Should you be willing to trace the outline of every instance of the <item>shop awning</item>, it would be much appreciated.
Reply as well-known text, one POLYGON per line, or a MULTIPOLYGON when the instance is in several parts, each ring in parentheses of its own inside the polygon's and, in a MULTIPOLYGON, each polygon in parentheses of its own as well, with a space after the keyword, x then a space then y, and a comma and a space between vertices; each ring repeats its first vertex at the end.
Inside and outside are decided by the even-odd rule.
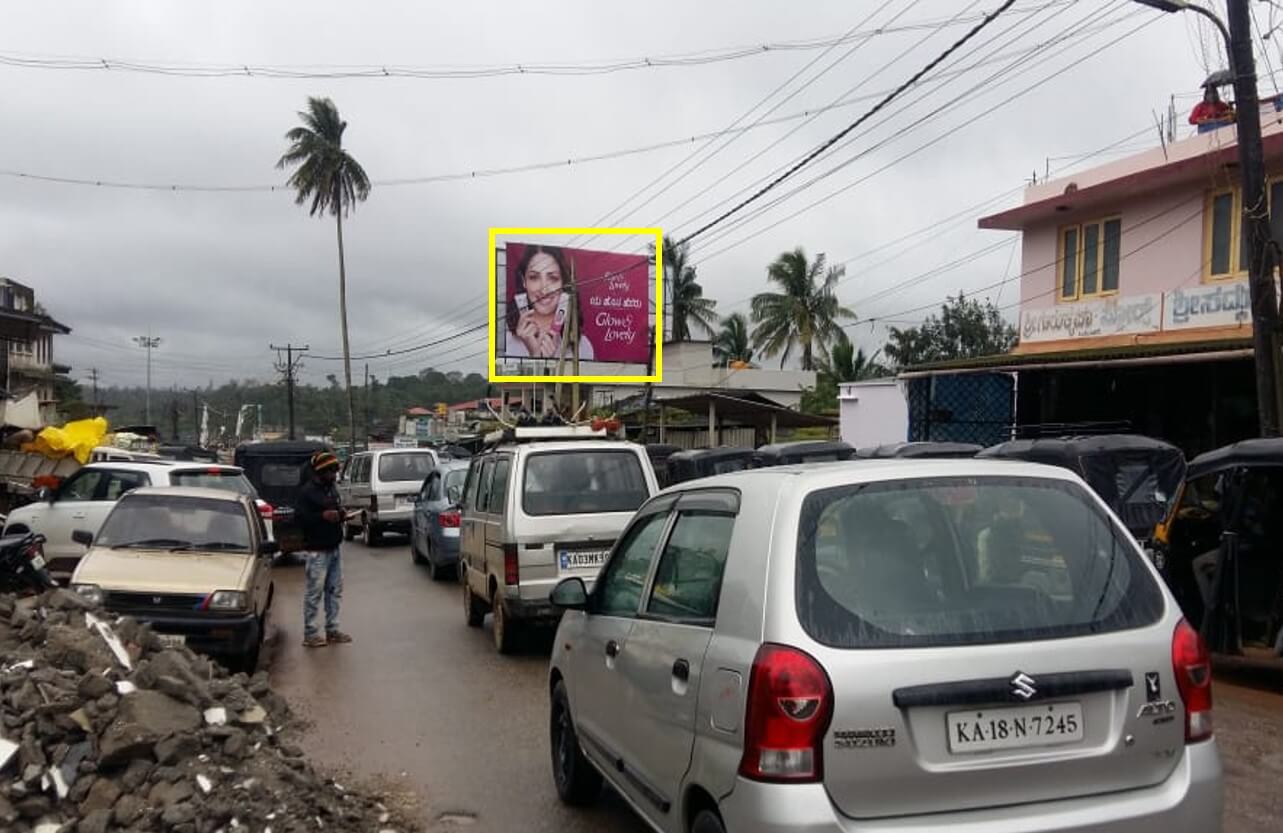
POLYGON ((1034 354, 1005 354, 961 360, 925 364, 908 368, 899 374, 899 378, 908 379, 945 375, 992 372, 1011 372, 1057 368, 1065 369, 1152 364, 1171 364, 1248 359, 1252 357, 1252 342, 1250 338, 1195 342, 1117 346, 1034 354))

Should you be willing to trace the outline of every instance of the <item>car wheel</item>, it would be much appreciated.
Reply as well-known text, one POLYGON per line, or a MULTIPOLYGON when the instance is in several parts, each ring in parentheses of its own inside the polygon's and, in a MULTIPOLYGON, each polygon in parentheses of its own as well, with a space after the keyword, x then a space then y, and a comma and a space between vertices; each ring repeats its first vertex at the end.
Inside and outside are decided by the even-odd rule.
POLYGON ((602 776, 584 755, 577 739, 564 682, 558 681, 554 687, 551 700, 550 729, 551 752, 554 780, 560 799, 567 804, 579 806, 590 804, 600 795, 603 781, 602 776))
POLYGON ((362 543, 371 548, 379 546, 382 541, 382 532, 377 523, 369 520, 368 517, 363 519, 362 532, 362 543))
POLYGON ((463 595, 463 603, 466 622, 469 627, 478 628, 482 626, 484 617, 484 611, 479 604, 479 600, 468 585, 465 579, 462 583, 463 595))
POLYGON ((417 565, 428 563, 430 572, 433 570, 432 565, 429 559, 426 559, 420 550, 417 541, 417 537, 412 529, 410 536, 410 551, 413 563, 417 565))
POLYGON ((691 827, 691 833, 726 833, 726 828, 717 813, 711 810, 701 810, 695 817, 691 827))
POLYGON ((343 536, 345 541, 353 541, 356 539, 358 532, 358 528, 351 525, 345 522, 343 526, 343 536))
POLYGON ((502 599, 497 598, 491 603, 492 613, 492 635, 495 647, 499 654, 511 654, 515 649, 518 633, 514 622, 510 621, 502 599))

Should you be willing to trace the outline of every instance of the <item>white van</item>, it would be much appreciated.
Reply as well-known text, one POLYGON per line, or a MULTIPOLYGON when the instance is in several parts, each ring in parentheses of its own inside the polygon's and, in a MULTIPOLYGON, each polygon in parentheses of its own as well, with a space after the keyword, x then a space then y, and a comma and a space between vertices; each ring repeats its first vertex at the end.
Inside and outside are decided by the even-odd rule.
POLYGON ((338 489, 345 508, 351 513, 352 520, 345 527, 345 537, 350 541, 360 532, 364 544, 371 547, 379 545, 385 532, 394 532, 409 535, 415 500, 427 475, 437 466, 441 456, 435 449, 405 448, 376 450, 358 453, 348 460, 339 477, 338 489))

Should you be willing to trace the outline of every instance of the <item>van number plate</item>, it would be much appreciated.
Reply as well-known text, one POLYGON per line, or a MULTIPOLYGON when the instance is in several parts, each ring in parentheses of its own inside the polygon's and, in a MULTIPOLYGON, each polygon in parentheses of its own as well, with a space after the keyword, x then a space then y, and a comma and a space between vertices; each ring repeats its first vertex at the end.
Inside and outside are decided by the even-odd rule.
POLYGON ((166 647, 183 647, 186 643, 186 639, 185 635, 179 634, 156 633, 160 643, 166 647))
POLYGON ((559 554, 560 568, 564 570, 586 568, 599 568, 606 562, 610 550, 581 551, 571 550, 561 550, 559 554))
POLYGON ((1083 725, 1081 705, 1075 702, 954 712, 946 714, 949 749, 952 753, 963 754, 1072 743, 1083 740, 1083 725))

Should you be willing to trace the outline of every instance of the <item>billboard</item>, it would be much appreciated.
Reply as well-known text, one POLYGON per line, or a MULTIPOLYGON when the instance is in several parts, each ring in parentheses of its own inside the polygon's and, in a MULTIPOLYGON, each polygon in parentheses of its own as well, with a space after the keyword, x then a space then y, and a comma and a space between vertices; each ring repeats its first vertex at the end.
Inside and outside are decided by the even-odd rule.
MULTIPOLYGON (((498 312, 496 348, 498 359, 558 358, 573 313, 579 316, 579 360, 612 363, 646 364, 650 355, 649 324, 652 303, 649 277, 650 261, 647 255, 578 249, 538 244, 508 242, 505 247, 506 268, 495 278, 505 284, 495 289, 506 302, 498 312), (577 310, 571 310, 572 297, 576 299, 577 310)), ((566 343, 566 358, 571 358, 571 344, 566 343)))

